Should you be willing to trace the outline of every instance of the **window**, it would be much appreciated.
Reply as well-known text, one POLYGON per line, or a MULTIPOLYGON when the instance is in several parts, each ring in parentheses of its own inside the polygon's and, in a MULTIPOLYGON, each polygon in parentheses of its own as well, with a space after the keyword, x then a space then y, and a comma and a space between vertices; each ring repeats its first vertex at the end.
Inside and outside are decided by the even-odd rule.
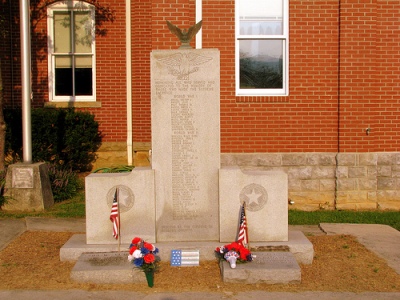
POLYGON ((48 25, 49 41, 48 45, 49 97, 50 101, 95 101, 95 49, 94 10, 93 6, 83 2, 77 1, 63 1, 53 5, 48 8, 48 25))
POLYGON ((263 95, 267 96, 280 95, 288 95, 288 0, 236 0, 236 95, 256 96, 263 95))

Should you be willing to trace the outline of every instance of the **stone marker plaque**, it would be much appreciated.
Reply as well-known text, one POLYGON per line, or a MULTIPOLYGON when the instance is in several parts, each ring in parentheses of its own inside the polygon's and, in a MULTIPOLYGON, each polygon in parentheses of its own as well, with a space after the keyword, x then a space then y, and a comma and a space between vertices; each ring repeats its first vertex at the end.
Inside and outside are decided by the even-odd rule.
POLYGON ((153 51, 151 55, 152 129, 152 167, 155 171, 156 201, 156 218, 157 242, 166 241, 197 241, 218 240, 219 235, 218 222, 218 170, 220 166, 220 110, 219 51, 214 49, 204 50, 175 50, 153 51))
POLYGON ((12 171, 12 187, 15 188, 33 188, 33 168, 32 168, 26 167, 28 168, 14 168, 12 171))

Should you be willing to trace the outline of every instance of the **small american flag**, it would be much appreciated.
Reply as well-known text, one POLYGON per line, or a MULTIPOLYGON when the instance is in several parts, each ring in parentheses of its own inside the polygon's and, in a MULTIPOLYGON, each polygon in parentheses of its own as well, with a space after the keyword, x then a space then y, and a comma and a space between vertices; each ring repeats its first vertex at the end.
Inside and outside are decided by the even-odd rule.
POLYGON ((239 229, 237 238, 237 242, 241 242, 245 247, 248 243, 248 239, 247 226, 245 211, 245 203, 243 203, 240 210, 240 214, 239 229))
POLYGON ((116 188, 116 189, 113 201, 112 206, 110 217, 110 219, 113 223, 113 237, 116 239, 118 239, 119 233, 119 218, 118 199, 118 188, 116 188))

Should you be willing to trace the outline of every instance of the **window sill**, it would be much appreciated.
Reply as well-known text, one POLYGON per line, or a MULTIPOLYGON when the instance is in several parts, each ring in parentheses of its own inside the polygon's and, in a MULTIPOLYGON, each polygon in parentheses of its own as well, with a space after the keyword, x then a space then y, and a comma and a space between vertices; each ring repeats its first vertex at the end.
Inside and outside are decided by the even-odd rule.
POLYGON ((100 108, 101 106, 101 102, 72 102, 64 101, 66 102, 59 101, 61 102, 48 102, 44 103, 44 107, 51 108, 100 108))

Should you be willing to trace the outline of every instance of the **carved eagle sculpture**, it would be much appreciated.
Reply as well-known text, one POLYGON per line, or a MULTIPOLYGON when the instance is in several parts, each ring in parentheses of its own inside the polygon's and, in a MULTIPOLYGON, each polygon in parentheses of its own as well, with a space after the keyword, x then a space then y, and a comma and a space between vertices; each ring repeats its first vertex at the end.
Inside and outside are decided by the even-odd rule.
POLYGON ((202 24, 202 21, 200 21, 196 24, 191 27, 187 30, 186 29, 182 30, 167 20, 167 25, 171 32, 178 37, 181 42, 181 46, 178 48, 191 48, 190 43, 191 39, 196 35, 201 28, 202 24))

